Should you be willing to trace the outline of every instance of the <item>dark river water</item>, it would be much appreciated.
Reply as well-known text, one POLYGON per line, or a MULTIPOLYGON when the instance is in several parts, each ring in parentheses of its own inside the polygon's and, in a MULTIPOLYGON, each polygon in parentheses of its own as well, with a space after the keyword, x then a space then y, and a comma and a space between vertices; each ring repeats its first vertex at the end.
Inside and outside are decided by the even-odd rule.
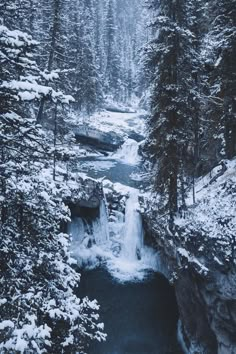
MULTIPOLYGON (((165 278, 161 274, 153 273, 147 279, 141 282, 132 282, 120 283, 112 278, 108 271, 101 268, 88 271, 83 270, 79 287, 78 292, 79 297, 88 296, 91 300, 97 299, 100 306, 100 319, 105 325, 105 331, 107 334, 107 341, 102 343, 97 342, 93 342, 88 350, 88 354, 182 354, 177 339, 177 333, 178 311, 174 291, 165 278)), ((144 181, 132 178, 142 173, 142 164, 127 164, 126 154, 124 154, 124 159, 114 159, 113 156, 105 157, 85 157, 80 159, 76 170, 85 172, 89 176, 95 178, 106 178, 113 182, 118 182, 127 186, 137 188, 142 188, 144 181)), ((132 154, 132 141, 130 147, 132 154)), ((129 157, 129 149, 127 149, 127 154, 129 157)), ((130 217, 134 217, 132 212, 130 217)))
POLYGON ((101 321, 105 323, 105 331, 108 335, 106 342, 102 343, 94 342, 88 351, 89 354, 178 354, 182 353, 177 342, 176 336, 177 330, 178 312, 173 288, 169 285, 165 278, 159 274, 154 274, 145 281, 138 283, 118 283, 104 270, 99 269, 95 270, 82 272, 82 276, 79 291, 80 296, 88 295, 90 299, 97 299, 101 306, 100 313, 101 321))
POLYGON ((140 181, 136 181, 136 180, 132 178, 132 174, 138 174, 141 170, 139 166, 135 166, 123 163, 114 159, 109 158, 87 157, 84 158, 80 158, 80 161, 77 167, 77 170, 85 172, 88 176, 96 179, 99 178, 105 178, 109 179, 113 183, 117 182, 136 188, 140 187, 140 181))

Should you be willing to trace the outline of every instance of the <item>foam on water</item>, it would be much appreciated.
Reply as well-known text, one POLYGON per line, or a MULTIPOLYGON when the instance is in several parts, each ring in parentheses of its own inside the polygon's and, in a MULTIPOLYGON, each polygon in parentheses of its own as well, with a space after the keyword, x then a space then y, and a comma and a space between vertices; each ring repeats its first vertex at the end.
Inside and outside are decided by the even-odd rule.
POLYGON ((135 189, 130 189, 129 197, 126 203, 125 216, 124 240, 122 252, 122 256, 131 261, 135 261, 139 259, 141 255, 140 256, 141 249, 143 245, 143 228, 141 215, 138 211, 139 206, 138 197, 139 192, 135 189))
POLYGON ((124 163, 135 165, 139 163, 140 162, 140 158, 138 153, 139 147, 139 143, 132 139, 127 139, 125 142, 118 151, 113 154, 112 157, 115 159, 121 160, 124 163))
POLYGON ((72 243, 71 245, 72 255, 77 261, 80 266, 91 269, 95 268, 102 265, 106 267, 111 274, 118 280, 122 282, 129 281, 141 281, 152 271, 158 271, 158 256, 152 249, 144 245, 142 219, 139 211, 138 190, 130 188, 125 210, 125 215, 119 211, 115 211, 109 221, 108 218, 105 201, 100 204, 100 216, 94 220, 88 225, 87 221, 81 218, 74 218, 69 228, 69 231, 72 237, 72 243))

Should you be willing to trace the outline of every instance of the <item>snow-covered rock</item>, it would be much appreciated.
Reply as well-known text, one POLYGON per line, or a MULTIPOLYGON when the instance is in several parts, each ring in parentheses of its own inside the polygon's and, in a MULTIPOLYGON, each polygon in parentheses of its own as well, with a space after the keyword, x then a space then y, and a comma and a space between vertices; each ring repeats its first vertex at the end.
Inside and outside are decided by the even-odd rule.
POLYGON ((193 204, 191 190, 187 200, 188 210, 175 218, 173 230, 169 229, 166 215, 158 215, 158 202, 148 196, 146 209, 143 216, 149 237, 159 251, 163 272, 173 283, 175 287, 182 325, 182 333, 189 353, 226 354, 236 354, 236 338, 235 334, 236 322, 236 200, 236 159, 229 161, 225 161, 204 177, 198 180, 195 187, 196 193, 196 203, 193 204))
POLYGON ((120 135, 115 132, 104 132, 98 129, 89 127, 86 123, 85 125, 80 125, 76 126, 73 130, 77 141, 86 145, 90 145, 94 146, 98 149, 100 149, 108 151, 114 151, 120 147, 124 142, 124 138, 120 135))

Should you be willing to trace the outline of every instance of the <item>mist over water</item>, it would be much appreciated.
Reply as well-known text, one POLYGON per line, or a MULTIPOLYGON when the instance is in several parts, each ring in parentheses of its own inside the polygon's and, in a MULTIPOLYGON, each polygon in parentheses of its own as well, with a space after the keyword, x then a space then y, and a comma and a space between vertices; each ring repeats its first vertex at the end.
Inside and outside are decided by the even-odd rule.
POLYGON ((108 218, 105 202, 101 202, 99 216, 89 221, 86 218, 78 217, 73 218, 68 230, 72 237, 71 249, 72 255, 78 262, 79 265, 88 269, 93 269, 101 265, 107 268, 108 272, 120 282, 140 280, 144 279, 151 271, 158 271, 158 256, 152 249, 144 245, 142 219, 138 210, 139 206, 138 197, 139 191, 133 188, 129 188, 129 196, 126 202, 125 215, 117 211, 110 222, 108 218))

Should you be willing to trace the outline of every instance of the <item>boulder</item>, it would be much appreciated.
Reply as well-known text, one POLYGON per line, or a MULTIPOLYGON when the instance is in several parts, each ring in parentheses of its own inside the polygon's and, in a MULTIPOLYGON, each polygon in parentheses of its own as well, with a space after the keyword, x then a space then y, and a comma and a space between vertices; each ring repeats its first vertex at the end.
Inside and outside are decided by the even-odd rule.
POLYGON ((108 132, 104 132, 98 129, 89 127, 86 125, 81 125, 77 126, 73 129, 77 142, 87 145, 90 145, 95 147, 98 149, 112 152, 117 150, 124 142, 124 137, 123 137, 115 132, 111 131, 108 132))

